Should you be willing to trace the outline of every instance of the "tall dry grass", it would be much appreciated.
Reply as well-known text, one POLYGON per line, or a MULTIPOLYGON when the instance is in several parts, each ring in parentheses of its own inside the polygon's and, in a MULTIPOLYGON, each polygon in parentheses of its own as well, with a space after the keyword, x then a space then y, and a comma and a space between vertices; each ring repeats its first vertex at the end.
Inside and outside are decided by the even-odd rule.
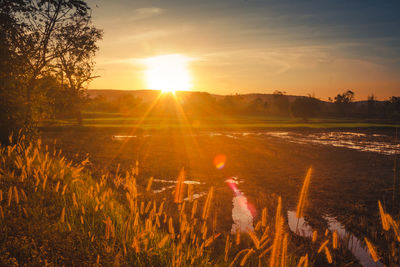
MULTIPOLYGON (((50 151, 49 146, 43 146, 40 140, 31 143, 22 136, 18 136, 13 144, 0 147, 0 236, 1 248, 0 265, 13 266, 18 264, 33 265, 57 265, 152 266, 206 266, 210 265, 231 266, 311 266, 317 262, 334 263, 340 250, 344 246, 335 231, 330 235, 318 235, 316 231, 309 243, 307 251, 299 251, 293 239, 297 236, 289 231, 282 199, 277 197, 275 214, 269 217, 267 208, 263 208, 259 218, 255 218, 254 229, 243 233, 217 232, 217 214, 214 208, 216 189, 212 186, 204 199, 193 199, 194 188, 184 186, 185 174, 183 170, 179 175, 172 199, 161 199, 151 192, 153 177, 149 179, 146 187, 137 186, 137 179, 146 179, 139 176, 139 165, 137 161, 132 169, 123 175, 118 167, 116 173, 105 173, 99 177, 93 177, 85 168, 90 162, 89 158, 77 164, 66 159, 59 150, 50 151), (183 199, 187 192, 189 202, 183 199)), ((398 223, 378 204, 384 230, 393 232, 396 237, 396 243, 400 241, 398 223)), ((300 195, 296 213, 299 218, 303 215, 310 182, 312 169, 307 172, 300 195)), ((380 259, 379 252, 369 240, 364 239, 374 259, 380 259)))

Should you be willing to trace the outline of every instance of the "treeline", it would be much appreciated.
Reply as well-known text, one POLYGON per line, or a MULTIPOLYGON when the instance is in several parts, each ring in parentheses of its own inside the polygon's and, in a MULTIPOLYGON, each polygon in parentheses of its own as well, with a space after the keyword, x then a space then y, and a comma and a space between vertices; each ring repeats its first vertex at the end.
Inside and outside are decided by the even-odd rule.
POLYGON ((276 91, 270 95, 261 94, 247 95, 237 95, 217 96, 202 92, 177 92, 175 96, 168 94, 159 95, 156 91, 151 95, 143 96, 136 96, 130 93, 122 94, 116 97, 107 97, 103 95, 98 95, 91 98, 87 98, 84 108, 87 111, 96 112, 115 112, 134 116, 149 112, 150 115, 173 116, 184 110, 186 116, 191 117, 224 115, 239 116, 270 116, 293 117, 299 118, 305 120, 312 118, 348 118, 383 119, 393 121, 400 121, 400 97, 393 96, 384 101, 377 101, 375 97, 371 96, 365 101, 354 101, 355 97, 354 92, 348 90, 335 96, 327 101, 322 101, 312 96, 292 96, 280 91, 276 91))
POLYGON ((94 63, 92 59, 98 49, 97 43, 102 37, 102 31, 92 25, 91 10, 85 1, 79 0, 1 0, 0 5, 0 133, 0 138, 3 142, 12 131, 23 129, 30 134, 37 121, 47 118, 55 118, 59 116, 75 116, 79 123, 81 119, 82 95, 89 82, 96 77, 93 74, 94 63))

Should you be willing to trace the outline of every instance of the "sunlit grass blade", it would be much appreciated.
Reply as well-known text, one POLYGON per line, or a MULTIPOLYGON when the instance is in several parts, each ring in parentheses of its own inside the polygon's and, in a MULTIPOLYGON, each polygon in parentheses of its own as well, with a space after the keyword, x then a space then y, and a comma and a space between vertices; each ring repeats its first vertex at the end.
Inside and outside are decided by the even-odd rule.
POLYGON ((379 260, 378 255, 375 249, 375 248, 369 240, 365 237, 364 239, 366 244, 368 248, 368 250, 371 256, 375 263, 376 262, 379 260))
POLYGON ((299 218, 303 217, 304 210, 310 182, 312 172, 312 168, 310 167, 308 170, 305 178, 303 184, 299 198, 297 207, 296 212, 296 217, 299 218))

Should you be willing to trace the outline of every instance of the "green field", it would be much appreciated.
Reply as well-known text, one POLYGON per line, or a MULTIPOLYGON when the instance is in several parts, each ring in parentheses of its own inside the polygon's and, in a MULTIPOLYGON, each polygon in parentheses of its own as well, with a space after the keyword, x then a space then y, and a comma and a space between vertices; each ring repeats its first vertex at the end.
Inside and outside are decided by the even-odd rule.
MULTIPOLYGON (((400 127, 400 124, 381 120, 353 119, 332 119, 320 118, 310 119, 306 121, 290 117, 252 116, 227 116, 216 118, 206 117, 202 118, 168 117, 170 118, 152 116, 138 117, 130 116, 119 113, 92 112, 83 113, 82 127, 128 128, 151 129, 180 128, 207 129, 244 129, 277 128, 358 128, 381 127, 388 127, 393 128, 400 127)), ((38 124, 42 127, 66 127, 77 126, 76 119, 64 119, 62 120, 53 120, 43 121, 38 124)))

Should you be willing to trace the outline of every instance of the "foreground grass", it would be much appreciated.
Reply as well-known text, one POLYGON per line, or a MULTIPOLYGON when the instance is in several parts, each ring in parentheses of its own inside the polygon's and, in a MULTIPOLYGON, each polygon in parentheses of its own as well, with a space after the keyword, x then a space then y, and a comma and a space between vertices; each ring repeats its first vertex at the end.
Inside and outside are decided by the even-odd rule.
MULTIPOLYGON (((29 142, 22 136, 15 140, 11 140, 11 145, 0 147, 0 265, 11 266, 23 265, 30 266, 34 265, 73 266, 89 265, 120 266, 130 265, 139 266, 205 266, 209 265, 230 266, 297 266, 320 265, 346 261, 341 255, 345 253, 345 247, 337 237, 337 233, 326 231, 322 233, 314 232, 312 240, 299 239, 288 231, 280 197, 274 199, 273 208, 264 208, 258 221, 254 223, 254 231, 231 233, 217 233, 216 217, 213 213, 214 188, 210 188, 208 195, 203 199, 193 200, 192 190, 186 190, 184 182, 185 176, 183 170, 179 176, 174 196, 169 199, 160 199, 151 193, 152 177, 145 188, 140 188, 136 183, 137 179, 141 179, 137 163, 128 173, 106 173, 98 177, 93 177, 84 169, 89 159, 74 164, 63 157, 60 151, 52 150, 47 146, 43 146, 40 141, 29 142), (183 201, 187 195, 188 201, 183 201)), ((380 205, 380 212, 384 231, 391 233, 392 242, 399 242, 400 238, 397 223, 380 205)), ((311 169, 306 177, 300 197, 297 216, 302 216, 311 174, 311 169)), ((380 253, 367 238, 365 241, 374 259, 378 261, 380 253)))

